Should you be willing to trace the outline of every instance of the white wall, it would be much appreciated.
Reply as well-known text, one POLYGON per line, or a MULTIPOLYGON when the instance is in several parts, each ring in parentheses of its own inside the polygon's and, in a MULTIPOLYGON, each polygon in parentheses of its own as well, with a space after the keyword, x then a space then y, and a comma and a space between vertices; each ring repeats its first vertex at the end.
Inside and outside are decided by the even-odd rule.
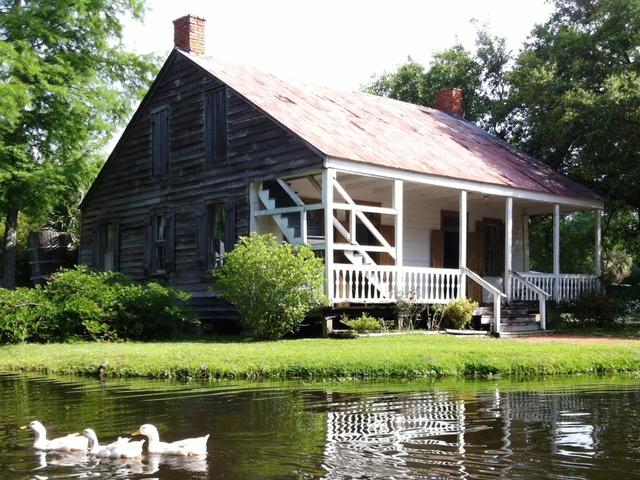
POLYGON ((422 198, 413 192, 405 192, 404 198, 403 241, 403 250, 404 264, 408 266, 425 267, 431 267, 431 230, 440 230, 441 211, 444 207, 441 202, 436 202, 422 198))

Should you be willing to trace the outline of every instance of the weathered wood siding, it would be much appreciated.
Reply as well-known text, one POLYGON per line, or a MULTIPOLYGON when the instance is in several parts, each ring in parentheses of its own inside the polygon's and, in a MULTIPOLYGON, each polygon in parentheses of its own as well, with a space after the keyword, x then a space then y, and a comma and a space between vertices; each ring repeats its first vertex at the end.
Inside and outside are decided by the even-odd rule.
POLYGON ((82 229, 79 259, 82 264, 95 265, 95 248, 98 224, 115 219, 119 225, 119 270, 140 281, 149 280, 144 265, 145 224, 154 209, 165 209, 175 212, 175 234, 174 271, 168 275, 168 284, 192 293, 194 307, 204 319, 229 318, 229 306, 216 300, 208 290, 212 283, 210 275, 196 254, 196 211, 204 205, 231 198, 235 201, 236 235, 247 235, 249 228, 249 185, 253 180, 286 175, 297 171, 321 168, 322 159, 297 138, 285 130, 232 91, 227 88, 227 160, 212 163, 205 161, 204 122, 204 96, 206 92, 221 85, 216 79, 184 57, 174 54, 167 67, 120 147, 95 183, 82 208, 82 229), (168 174, 152 176, 150 112, 164 106, 170 107, 170 156, 168 174))

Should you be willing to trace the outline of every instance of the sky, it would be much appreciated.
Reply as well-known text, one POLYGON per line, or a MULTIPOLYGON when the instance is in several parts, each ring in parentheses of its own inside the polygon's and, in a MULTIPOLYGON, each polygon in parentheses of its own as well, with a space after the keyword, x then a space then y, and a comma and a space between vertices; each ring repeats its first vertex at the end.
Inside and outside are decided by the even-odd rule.
POLYGON ((368 82, 374 74, 393 69, 409 56, 426 65, 434 52, 444 49, 458 42, 469 49, 473 48, 476 29, 472 23, 473 19, 488 26, 492 33, 506 37, 508 48, 517 51, 536 23, 544 22, 552 8, 545 0, 244 0, 147 0, 149 8, 143 24, 131 20, 125 21, 125 45, 138 53, 155 53, 165 58, 173 46, 173 20, 188 13, 203 17, 207 20, 206 33, 207 54, 225 60, 253 66, 284 78, 320 85, 353 90, 368 82))

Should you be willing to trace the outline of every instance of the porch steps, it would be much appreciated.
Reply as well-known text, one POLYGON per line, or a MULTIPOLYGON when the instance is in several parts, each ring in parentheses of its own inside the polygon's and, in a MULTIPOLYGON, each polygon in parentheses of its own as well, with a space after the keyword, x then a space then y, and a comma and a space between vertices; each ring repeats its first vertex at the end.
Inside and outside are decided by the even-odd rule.
MULTIPOLYGON (((268 208, 276 208, 291 207, 295 205, 294 202, 276 181, 265 181, 262 185, 262 189, 258 193, 259 197, 268 208)), ((296 212, 274 215, 273 217, 280 228, 291 243, 301 243, 302 239, 300 214, 296 212)), ((314 239, 319 239, 322 235, 322 230, 320 225, 312 215, 307 215, 307 233, 309 240, 314 239)))
MULTIPOLYGON (((536 309, 526 304, 519 304, 515 304, 505 305, 501 307, 501 330, 500 335, 521 334, 540 332, 539 313, 536 309)), ((482 306, 475 310, 474 315, 480 316, 481 320, 481 324, 493 324, 493 306, 482 306)))

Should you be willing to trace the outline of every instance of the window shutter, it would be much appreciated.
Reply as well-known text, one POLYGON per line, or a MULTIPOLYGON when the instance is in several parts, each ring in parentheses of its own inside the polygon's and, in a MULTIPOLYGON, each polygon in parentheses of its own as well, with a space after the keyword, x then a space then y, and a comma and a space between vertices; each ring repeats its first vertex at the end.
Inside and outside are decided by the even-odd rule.
POLYGON ((113 254, 114 258, 113 263, 113 268, 116 272, 120 270, 119 256, 120 238, 119 221, 113 221, 113 254))
POLYGON ((221 161, 225 159, 226 155, 227 128, 226 127, 227 120, 226 97, 226 89, 222 88, 220 91, 216 92, 216 116, 217 118, 215 135, 216 141, 215 145, 214 158, 217 161, 221 161))
POLYGON ((205 129, 205 153, 207 162, 213 162, 222 161, 226 158, 227 124, 226 89, 222 88, 205 94, 204 117, 205 129))
POLYGON ((100 258, 101 260, 100 234, 100 230, 99 226, 94 229, 92 234, 94 239, 93 260, 92 265, 93 269, 97 270, 101 270, 101 263, 100 258))
POLYGON ((201 205, 196 207, 196 254, 198 262, 205 264, 207 260, 208 252, 208 210, 206 206, 201 205))
POLYGON ((148 216, 145 222, 144 227, 144 268, 147 274, 152 272, 152 265, 153 257, 152 259, 153 243, 153 216, 148 216))
POLYGON ((167 173, 169 160, 169 109, 165 108, 152 114, 151 119, 152 141, 152 171, 153 175, 161 175, 167 173))
POLYGON ((233 249, 236 242, 236 230, 235 207, 235 199, 231 198, 226 200, 225 223, 225 251, 229 252, 233 249))
POLYGON ((167 214, 167 228, 166 251, 166 257, 167 271, 171 272, 175 270, 175 211, 167 214))

